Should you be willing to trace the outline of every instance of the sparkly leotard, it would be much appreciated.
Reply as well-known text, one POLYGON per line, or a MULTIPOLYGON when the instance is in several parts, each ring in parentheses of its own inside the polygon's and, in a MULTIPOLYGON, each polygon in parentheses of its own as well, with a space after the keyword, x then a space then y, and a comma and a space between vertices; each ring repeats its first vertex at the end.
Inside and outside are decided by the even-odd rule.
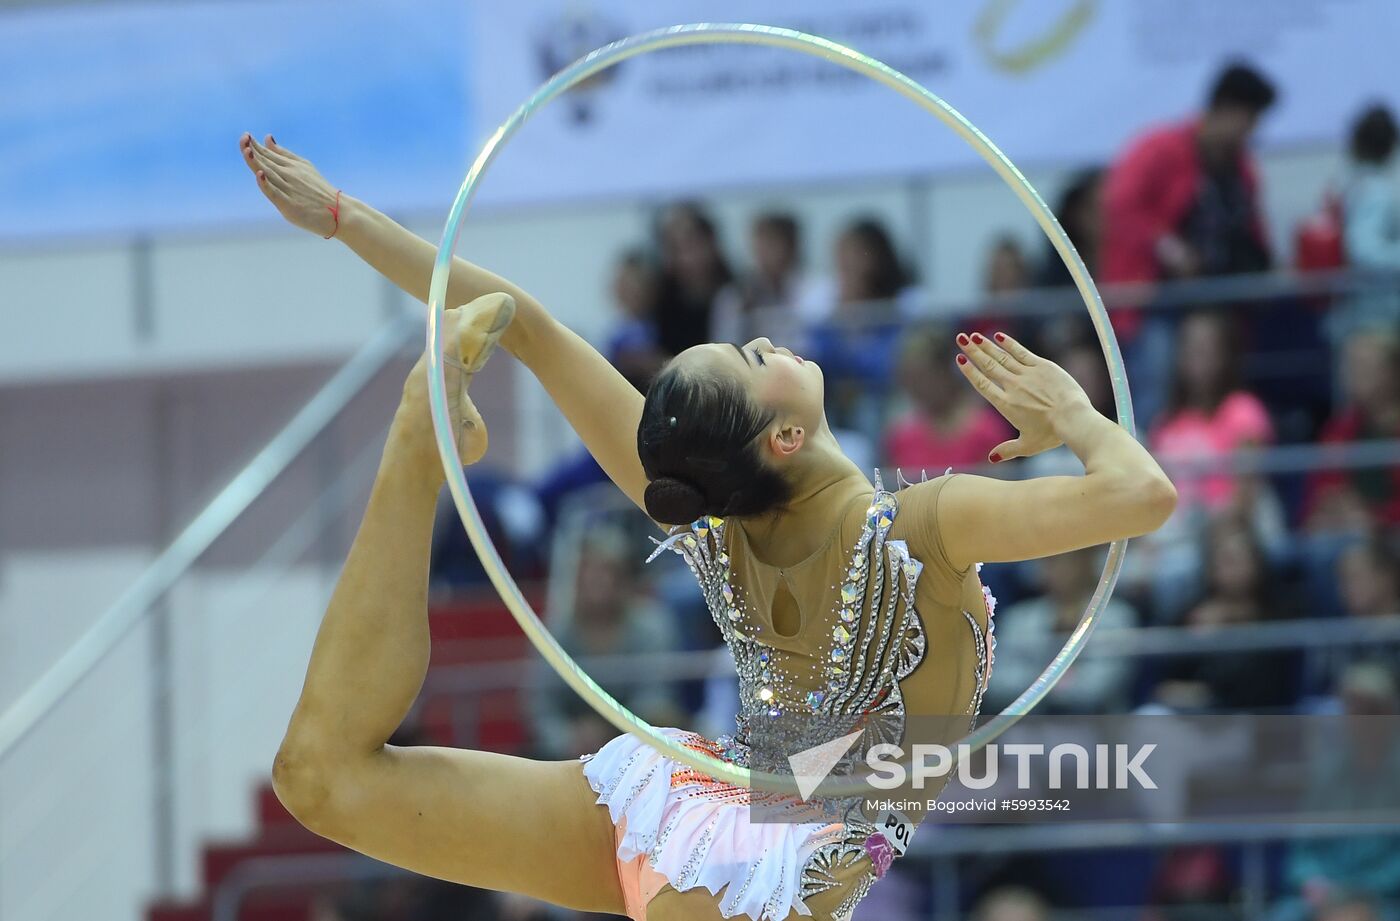
MULTIPOLYGON (((890 493, 876 477, 874 491, 852 498, 824 546, 798 564, 778 569, 753 554, 741 526, 708 517, 672 532, 657 550, 678 552, 695 573, 708 606, 737 664, 741 705, 735 734, 714 741, 678 730, 665 730, 691 747, 744 766, 783 769, 777 764, 754 765, 755 738, 763 738, 763 749, 798 752, 833 739, 843 720, 860 719, 897 743, 903 740, 907 714, 976 716, 992 665, 991 602, 972 568, 959 570, 948 561, 938 529, 937 502, 948 476, 890 493), (779 633, 774 613, 794 614, 795 632, 779 633)), ((626 735, 585 759, 585 774, 619 827, 618 861, 680 891, 699 885, 724 895, 719 904, 725 917, 744 914, 758 921, 810 913, 804 900, 846 882, 847 891, 835 917, 847 916, 891 860, 873 820, 848 808, 838 821, 750 822, 749 809, 785 798, 729 786, 676 763, 626 735), (851 868, 866 860, 871 870, 851 880, 851 868)), ((634 918, 645 918, 645 900, 630 908, 634 918)))

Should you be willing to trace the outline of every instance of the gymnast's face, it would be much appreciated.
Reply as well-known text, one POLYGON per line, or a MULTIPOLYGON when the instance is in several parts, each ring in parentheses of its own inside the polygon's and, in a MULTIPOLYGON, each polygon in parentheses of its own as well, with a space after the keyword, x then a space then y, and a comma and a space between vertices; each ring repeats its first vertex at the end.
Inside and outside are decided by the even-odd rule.
POLYGON ((715 343, 695 346, 682 353, 675 361, 689 372, 725 376, 737 380, 757 406, 774 414, 773 431, 780 435, 786 429, 800 429, 809 435, 825 428, 823 373, 815 362, 805 360, 788 349, 776 347, 766 338, 758 338, 741 346, 725 343, 715 343))

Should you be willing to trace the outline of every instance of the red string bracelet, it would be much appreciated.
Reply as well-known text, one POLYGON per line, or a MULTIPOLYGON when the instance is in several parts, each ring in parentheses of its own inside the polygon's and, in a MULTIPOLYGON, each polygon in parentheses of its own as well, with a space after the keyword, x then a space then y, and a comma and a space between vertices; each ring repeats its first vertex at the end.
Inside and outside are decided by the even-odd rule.
POLYGON ((338 231, 339 227, 339 215, 341 195, 341 190, 337 190, 334 205, 328 205, 327 209, 331 214, 334 220, 334 226, 330 234, 326 235, 324 239, 330 239, 334 237, 338 231))

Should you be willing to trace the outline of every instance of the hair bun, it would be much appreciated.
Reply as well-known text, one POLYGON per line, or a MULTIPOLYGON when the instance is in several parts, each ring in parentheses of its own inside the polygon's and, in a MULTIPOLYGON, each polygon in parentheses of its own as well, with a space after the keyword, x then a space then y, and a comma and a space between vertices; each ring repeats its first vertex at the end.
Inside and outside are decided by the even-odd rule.
POLYGON ((689 524, 702 516, 705 511, 705 495, 697 488, 688 482, 669 476, 660 476, 649 483, 644 494, 644 502, 647 513, 657 522, 669 525, 689 524))

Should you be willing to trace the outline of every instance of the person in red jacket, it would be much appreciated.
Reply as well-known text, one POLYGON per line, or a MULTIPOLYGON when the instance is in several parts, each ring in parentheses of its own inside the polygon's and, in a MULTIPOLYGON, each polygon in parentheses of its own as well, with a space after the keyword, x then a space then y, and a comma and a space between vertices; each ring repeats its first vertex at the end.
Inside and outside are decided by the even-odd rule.
MULTIPOLYGON (((1260 271, 1268 269, 1270 258, 1260 211, 1257 170, 1247 146, 1261 115, 1271 107, 1277 94, 1265 77, 1244 64, 1232 64, 1216 79, 1205 112, 1183 122, 1156 128, 1135 139, 1110 169, 1104 191, 1104 234, 1100 265, 1103 281, 1111 284, 1260 271)), ((1114 324, 1126 338, 1136 331, 1139 318, 1126 314, 1114 324)))
MULTIPOLYGON (((1238 62, 1226 68, 1215 80, 1204 112, 1184 121, 1152 129, 1135 139, 1108 171, 1102 194, 1102 240, 1099 255, 1099 279, 1110 285, 1263 271, 1269 267, 1270 257, 1260 212, 1257 170, 1247 146, 1261 116, 1272 106, 1277 93, 1265 76, 1238 62)), ((1124 347, 1135 398, 1145 425, 1161 409, 1172 361, 1173 333, 1169 313, 1148 322, 1138 306, 1109 303, 1110 317, 1124 347)))

